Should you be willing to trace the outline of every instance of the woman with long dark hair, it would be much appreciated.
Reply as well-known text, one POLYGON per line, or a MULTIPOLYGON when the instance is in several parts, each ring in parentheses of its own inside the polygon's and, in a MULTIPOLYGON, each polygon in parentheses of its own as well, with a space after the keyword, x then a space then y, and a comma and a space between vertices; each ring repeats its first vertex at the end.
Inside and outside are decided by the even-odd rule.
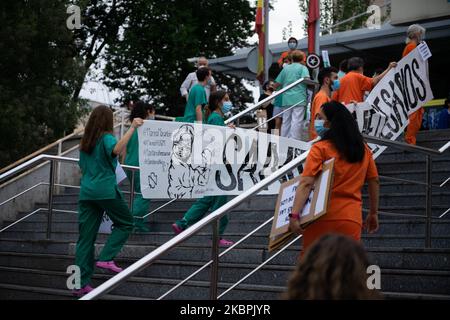
POLYGON ((117 142, 113 134, 113 113, 109 107, 101 105, 93 110, 87 123, 83 137, 80 144, 80 156, 79 165, 82 173, 78 206, 79 236, 76 248, 76 264, 81 270, 81 288, 74 291, 74 295, 81 296, 89 292, 93 289, 90 285, 91 278, 94 268, 95 241, 104 211, 109 216, 113 223, 113 229, 95 265, 100 268, 117 273, 122 271, 113 260, 128 238, 133 226, 133 218, 124 199, 122 194, 117 185, 115 170, 117 163, 117 155, 122 153, 136 128, 143 124, 143 120, 139 118, 134 119, 131 127, 121 140, 117 142))
MULTIPOLYGON (((205 197, 198 199, 186 213, 182 219, 176 221, 172 226, 174 233, 178 234, 204 217, 205 214, 210 210, 212 212, 224 205, 227 201, 227 196, 205 196, 205 197)), ((211 93, 208 104, 205 109, 204 114, 205 124, 223 126, 225 126, 224 119, 224 114, 231 110, 232 106, 227 92, 219 90, 215 92, 211 93)), ((225 214, 220 220, 219 227, 219 234, 222 236, 228 223, 228 218, 225 214)), ((219 242, 220 246, 230 246, 234 242, 221 238, 219 242)))
MULTIPOLYGON (((140 176, 139 172, 135 172, 134 177, 134 188, 135 192, 132 213, 134 217, 134 232, 140 233, 141 232, 148 232, 151 230, 146 226, 146 222, 142 217, 148 213, 150 203, 150 199, 145 199, 142 197, 140 185, 140 176)), ((138 134, 136 130, 135 130, 128 143, 126 149, 125 164, 132 166, 139 166, 139 149, 138 134)), ((149 104, 139 100, 134 106, 129 117, 131 123, 136 118, 144 119, 147 120, 154 119, 155 113, 155 108, 149 104)), ((127 175, 131 183, 132 180, 132 175, 130 171, 126 171, 127 175)))
POLYGON ((299 262, 288 283, 287 291, 284 297, 290 300, 355 300, 382 299, 382 296, 378 290, 369 289, 367 284, 368 276, 367 269, 370 264, 366 253, 361 244, 347 237, 340 235, 333 235, 329 234, 322 237, 315 242, 299 262))
POLYGON ((290 219, 290 229, 299 234, 303 233, 303 251, 307 249, 313 241, 328 233, 337 233, 346 235, 358 241, 360 240, 363 226, 362 217, 362 201, 361 190, 365 182, 368 181, 370 202, 370 210, 364 225, 370 233, 376 232, 378 228, 378 217, 379 183, 377 169, 370 150, 364 142, 356 122, 346 107, 338 102, 332 101, 322 105, 318 118, 315 122, 315 130, 323 139, 313 145, 307 158, 299 187, 296 192, 296 196, 290 219), (314 184, 315 177, 321 172, 323 162, 335 158, 334 171, 334 178, 327 213, 309 226, 303 230, 299 223, 299 214, 302 210, 314 184))

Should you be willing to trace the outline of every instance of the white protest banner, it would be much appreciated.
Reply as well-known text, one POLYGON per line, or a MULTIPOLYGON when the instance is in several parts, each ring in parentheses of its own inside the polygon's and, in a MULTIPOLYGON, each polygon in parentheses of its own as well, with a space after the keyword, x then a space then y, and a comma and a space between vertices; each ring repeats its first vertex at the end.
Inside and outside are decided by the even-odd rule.
MULTIPOLYGON (((311 147, 309 143, 277 136, 239 128, 233 129, 226 127, 179 122, 145 121, 143 125, 138 129, 141 190, 144 198, 198 198, 207 195, 237 195, 251 187, 311 147)), ((274 183, 260 194, 277 194, 281 183, 274 183)), ((301 167, 285 177, 280 182, 287 181, 300 173, 301 167)))
MULTIPOLYGON (((398 62, 397 67, 389 71, 370 93, 365 102, 359 104, 354 108, 356 113, 356 118, 361 132, 371 136, 394 140, 401 134, 409 123, 408 116, 417 110, 433 98, 427 72, 428 68, 427 61, 423 60, 417 48, 398 62)), ((369 144, 373 152, 375 158, 387 148, 385 147, 369 144)))

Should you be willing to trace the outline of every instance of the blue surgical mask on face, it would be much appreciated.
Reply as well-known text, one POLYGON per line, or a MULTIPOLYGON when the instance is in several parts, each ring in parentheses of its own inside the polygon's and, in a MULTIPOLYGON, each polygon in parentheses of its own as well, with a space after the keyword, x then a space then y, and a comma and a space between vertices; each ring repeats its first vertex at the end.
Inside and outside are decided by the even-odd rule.
POLYGON ((337 80, 333 80, 331 87, 332 90, 335 91, 339 89, 340 87, 340 83, 339 79, 335 79, 337 80))
POLYGON ((233 105, 231 101, 225 101, 222 106, 222 112, 225 114, 229 112, 233 107, 233 105))
POLYGON ((330 129, 325 127, 324 126, 325 120, 317 119, 314 122, 314 126, 315 130, 319 136, 323 137, 323 135, 330 129))

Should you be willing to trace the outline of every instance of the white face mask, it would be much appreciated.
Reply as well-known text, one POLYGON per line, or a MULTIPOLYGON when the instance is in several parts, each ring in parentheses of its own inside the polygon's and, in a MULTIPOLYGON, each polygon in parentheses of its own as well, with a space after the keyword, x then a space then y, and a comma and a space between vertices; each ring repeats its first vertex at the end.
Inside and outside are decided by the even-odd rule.
POLYGON ((283 67, 282 65, 283 68, 288 65, 287 63, 283 63, 283 67))
POLYGON ((148 120, 155 120, 155 115, 150 115, 149 117, 148 115, 148 120))

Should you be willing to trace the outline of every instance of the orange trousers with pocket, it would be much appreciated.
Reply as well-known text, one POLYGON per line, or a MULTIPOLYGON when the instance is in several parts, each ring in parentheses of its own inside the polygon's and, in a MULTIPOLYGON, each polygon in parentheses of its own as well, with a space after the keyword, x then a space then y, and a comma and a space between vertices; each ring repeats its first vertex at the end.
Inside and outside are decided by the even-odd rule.
POLYGON ((312 244, 326 234, 332 233, 344 235, 350 237, 356 241, 360 241, 361 237, 362 227, 359 223, 349 220, 320 220, 320 219, 310 224, 312 225, 307 226, 303 234, 303 249, 301 255, 302 256, 312 244))
POLYGON ((424 112, 424 108, 421 107, 416 111, 409 116, 409 123, 407 127, 405 137, 405 141, 409 144, 417 145, 416 144, 416 135, 419 130, 420 130, 422 122, 424 112))

